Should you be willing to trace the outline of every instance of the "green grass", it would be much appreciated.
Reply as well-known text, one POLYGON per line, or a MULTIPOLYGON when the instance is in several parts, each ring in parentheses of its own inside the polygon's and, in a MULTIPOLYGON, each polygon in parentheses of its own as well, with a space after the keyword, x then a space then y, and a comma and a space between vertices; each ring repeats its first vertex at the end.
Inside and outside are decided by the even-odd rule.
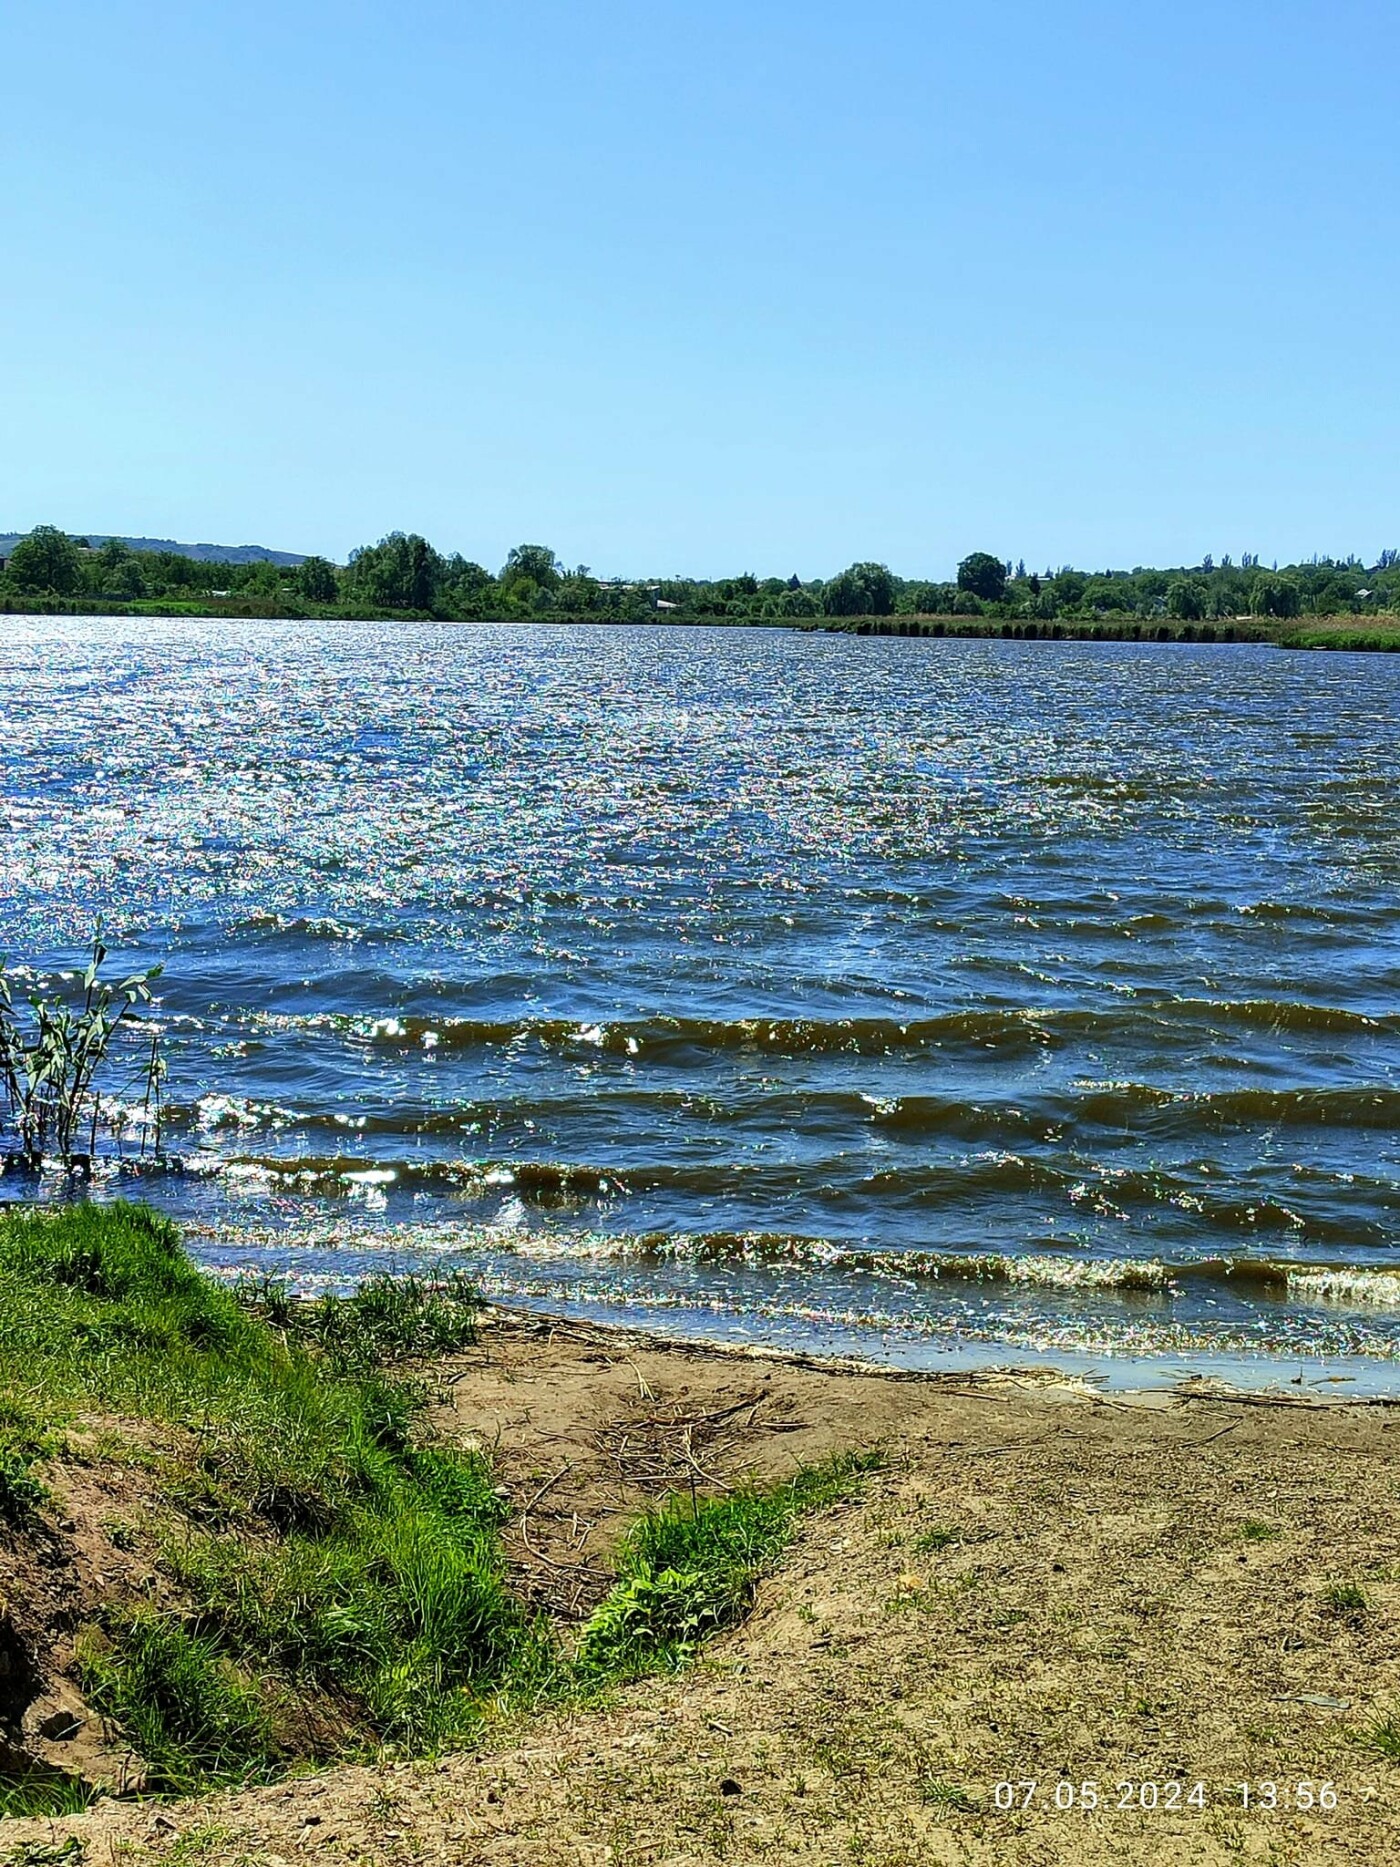
MULTIPOLYGON (((34 1770, 15 1777, 0 1777, 0 1818, 46 1818, 82 1812, 94 1801, 94 1791, 79 1779, 46 1770, 34 1770)), ((0 1867, 6 1858, 0 1854, 0 1867)))
POLYGON ((844 1497, 857 1477, 880 1464, 879 1454, 847 1455, 802 1471, 789 1483, 766 1489, 746 1488, 717 1499, 677 1499, 642 1517, 624 1539, 617 1563, 618 1582, 585 1625, 576 1662, 580 1678, 635 1677, 649 1672, 679 1669, 691 1660, 703 1639, 740 1621, 748 1612, 758 1579, 791 1540, 799 1515, 844 1497))
POLYGON ((85 1845, 78 1835, 71 1835, 50 1841, 29 1841, 0 1855, 0 1867, 78 1867, 87 1857, 85 1845))
POLYGON ((944 1526, 936 1526, 916 1536, 913 1542, 913 1549, 919 1553, 935 1553, 958 1544, 963 1540, 962 1532, 954 1527, 944 1526))
POLYGON ((12 1527, 19 1527, 34 1514, 46 1499, 47 1492, 37 1472, 50 1450, 49 1438, 32 1410, 0 1392, 0 1521, 12 1527))
POLYGON ((452 1272, 444 1279, 429 1280, 412 1274, 367 1278, 349 1296, 329 1295, 312 1302, 297 1299, 281 1281, 265 1278, 249 1279, 233 1287, 242 1305, 285 1338, 316 1348, 340 1371, 366 1371, 389 1362, 456 1351, 475 1342, 479 1292, 461 1273, 452 1272))
MULTIPOLYGON (((375 1372, 347 1372, 377 1329, 405 1345, 411 1303, 391 1315, 381 1296, 340 1306, 334 1339, 350 1348, 332 1357, 279 1334, 189 1262, 170 1223, 139 1207, 79 1208, 9 1217, 0 1226, 0 1379, 9 1421, 78 1410, 160 1421, 188 1430, 161 1476, 174 1507, 163 1562, 183 1601, 178 1614, 112 1605, 86 1660, 89 1693, 133 1740, 165 1788, 266 1775, 283 1764, 387 1742, 414 1747, 470 1727, 478 1688, 495 1686, 528 1636, 527 1619, 507 1591, 497 1532, 505 1509, 487 1463, 476 1454, 413 1443, 414 1391, 375 1372)), ((12 1438, 4 1471, 12 1509, 35 1507, 33 1463, 12 1438)), ((462 1291, 450 1303, 460 1340, 462 1291)))
POLYGON ((1300 623, 1289 627, 1280 637, 1280 645, 1287 648, 1314 649, 1360 652, 1369 651, 1393 652, 1400 651, 1400 625, 1393 616, 1369 622, 1300 623))
POLYGON ((1391 1711, 1380 1715, 1359 1733, 1359 1738, 1364 1747, 1392 1763, 1400 1764, 1400 1712, 1391 1711))
MULTIPOLYGON (((121 1204, 13 1213, 0 1220, 0 1514, 19 1532, 46 1504, 43 1463, 78 1419, 80 1456, 138 1469, 155 1502, 116 1522, 123 1547, 140 1538, 157 1554, 162 1583, 148 1598, 110 1598, 79 1640, 80 1677, 90 1700, 145 1760, 152 1790, 183 1793, 213 1784, 264 1781, 288 1769, 388 1748, 418 1754, 471 1736, 495 1707, 519 1708, 690 1661, 702 1639, 744 1617, 759 1577, 791 1538, 799 1515, 841 1497, 875 1458, 840 1458, 775 1487, 670 1503, 635 1523, 621 1549, 617 1584, 586 1626, 576 1659, 510 1593, 498 1534, 509 1507, 485 1458, 415 1434, 423 1392, 378 1364, 458 1348, 471 1339, 477 1299, 464 1281, 378 1280, 326 1304, 299 1303, 274 1284, 232 1289, 199 1272, 183 1251, 176 1228, 149 1209, 121 1204)), ((29 1812, 61 1810, 83 1786, 27 1780, 7 1790, 29 1812)))
POLYGON ((1320 1601, 1324 1610, 1335 1617, 1354 1622, 1363 1619, 1370 1613, 1371 1603, 1364 1590, 1355 1582, 1339 1582, 1326 1585, 1321 1592, 1320 1601))

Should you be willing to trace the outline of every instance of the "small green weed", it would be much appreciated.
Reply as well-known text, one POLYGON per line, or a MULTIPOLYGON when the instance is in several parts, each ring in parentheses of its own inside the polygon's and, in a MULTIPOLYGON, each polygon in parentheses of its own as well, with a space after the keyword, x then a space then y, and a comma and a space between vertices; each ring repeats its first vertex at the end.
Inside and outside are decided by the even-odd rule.
POLYGON ((1243 1540, 1261 1542, 1282 1537, 1285 1533, 1281 1526, 1251 1519, 1241 1525, 1240 1534, 1243 1540))
POLYGON ((34 1412, 12 1394, 0 1394, 0 1519, 16 1527, 42 1506, 47 1494, 45 1488, 35 1474, 35 1467, 44 1461, 50 1450, 46 1437, 34 1412))
POLYGON ((948 1526, 936 1526, 914 1537, 912 1548, 919 1553, 934 1553, 955 1545, 963 1541, 963 1534, 959 1529, 948 1526))
POLYGON ((1379 1716, 1363 1729, 1359 1736, 1364 1746, 1392 1763, 1400 1764, 1400 1712, 1393 1711, 1379 1716))
POLYGON ((974 1798, 960 1787, 940 1779, 929 1779, 921 1785, 921 1799, 928 1806, 948 1809, 965 1813, 977 1812, 978 1805, 974 1798))
POLYGON ((1320 1600, 1324 1611, 1339 1619, 1354 1622, 1364 1619, 1371 1612, 1371 1603, 1364 1590, 1354 1582, 1341 1582, 1327 1585, 1321 1592, 1320 1600))
POLYGON ((0 1518, 14 1526, 33 1514, 44 1501, 46 1494, 44 1486, 34 1475, 34 1466, 37 1461, 36 1454, 23 1446, 0 1441, 0 1518))
MULTIPOLYGON (((52 1841, 27 1841, 0 1855, 0 1867, 77 1867, 86 1857, 85 1845, 79 1836, 71 1835, 52 1841)), ((42 1814, 76 1812, 69 1810, 44 1809, 33 1811, 14 1811, 14 1813, 38 1813, 42 1814)))

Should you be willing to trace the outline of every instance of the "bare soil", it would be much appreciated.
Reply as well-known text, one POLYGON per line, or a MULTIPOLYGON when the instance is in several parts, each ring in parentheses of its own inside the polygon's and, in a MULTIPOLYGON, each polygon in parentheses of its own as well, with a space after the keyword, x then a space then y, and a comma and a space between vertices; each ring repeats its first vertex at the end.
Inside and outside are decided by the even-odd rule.
POLYGON ((676 1867, 776 1861, 1001 1867, 1384 1863, 1400 1860, 1400 1769, 1366 1741, 1368 1726, 1400 1705, 1400 1413, 1384 1407, 1223 1396, 1203 1386, 1155 1396, 1104 1396, 1078 1383, 996 1376, 923 1379, 669 1345, 651 1337, 496 1315, 478 1347, 437 1368, 439 1428, 491 1450, 518 1509, 507 1540, 518 1583, 568 1630, 606 1587, 608 1549, 640 1506, 666 1492, 774 1478, 840 1449, 883 1447, 887 1463, 846 1503, 807 1519, 744 1626, 714 1644, 690 1673, 621 1690, 606 1705, 502 1722, 482 1749, 433 1762, 331 1770, 274 1787, 173 1805, 108 1801, 81 1817, 0 1827, 0 1861, 77 1836, 90 1863, 208 1860, 243 1867, 309 1863, 508 1863, 676 1867), (1356 1583, 1361 1601, 1328 1590, 1356 1583))

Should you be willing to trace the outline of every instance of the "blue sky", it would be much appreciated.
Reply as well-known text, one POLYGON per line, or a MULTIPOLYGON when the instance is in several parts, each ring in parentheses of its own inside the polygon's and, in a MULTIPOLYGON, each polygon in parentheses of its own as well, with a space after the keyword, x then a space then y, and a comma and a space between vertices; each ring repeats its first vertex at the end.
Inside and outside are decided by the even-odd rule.
POLYGON ((0 530, 42 523, 344 554, 391 528, 413 529, 496 568, 512 543, 537 539, 602 573, 825 573, 873 557, 908 575, 945 575, 968 550, 1095 568, 1258 551, 1265 560, 1400 545, 1396 308, 1400 300, 1400 135, 1390 79, 1400 53, 1400 10, 1359 0, 1183 0, 1161 7, 1068 0, 705 0, 397 0, 243 0, 3 0, 0 530))

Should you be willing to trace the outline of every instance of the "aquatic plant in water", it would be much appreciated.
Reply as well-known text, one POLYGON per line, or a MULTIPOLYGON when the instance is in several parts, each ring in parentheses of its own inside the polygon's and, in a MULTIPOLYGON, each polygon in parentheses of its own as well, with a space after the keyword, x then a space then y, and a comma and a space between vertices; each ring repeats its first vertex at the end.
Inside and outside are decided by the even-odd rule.
MULTIPOLYGON (((99 1086, 115 1065, 114 1041, 135 1008, 152 1000, 152 985, 162 969, 158 966, 111 985, 100 977, 108 955, 100 921, 93 936, 89 963, 81 978, 81 998, 74 1003, 61 994, 44 995, 33 989, 26 996, 30 1016, 25 1020, 17 1009, 4 959, 0 959, 0 1078, 8 1103, 8 1116, 18 1142, 17 1165, 38 1172, 48 1160, 57 1159, 68 1174, 90 1166, 96 1152, 99 1126, 105 1126, 119 1143, 130 1118, 124 1109, 105 1104, 99 1086)), ((142 1098, 142 1154, 149 1140, 157 1156, 160 1151, 160 1086, 165 1071, 155 1030, 135 1067, 135 1090, 142 1098)))

